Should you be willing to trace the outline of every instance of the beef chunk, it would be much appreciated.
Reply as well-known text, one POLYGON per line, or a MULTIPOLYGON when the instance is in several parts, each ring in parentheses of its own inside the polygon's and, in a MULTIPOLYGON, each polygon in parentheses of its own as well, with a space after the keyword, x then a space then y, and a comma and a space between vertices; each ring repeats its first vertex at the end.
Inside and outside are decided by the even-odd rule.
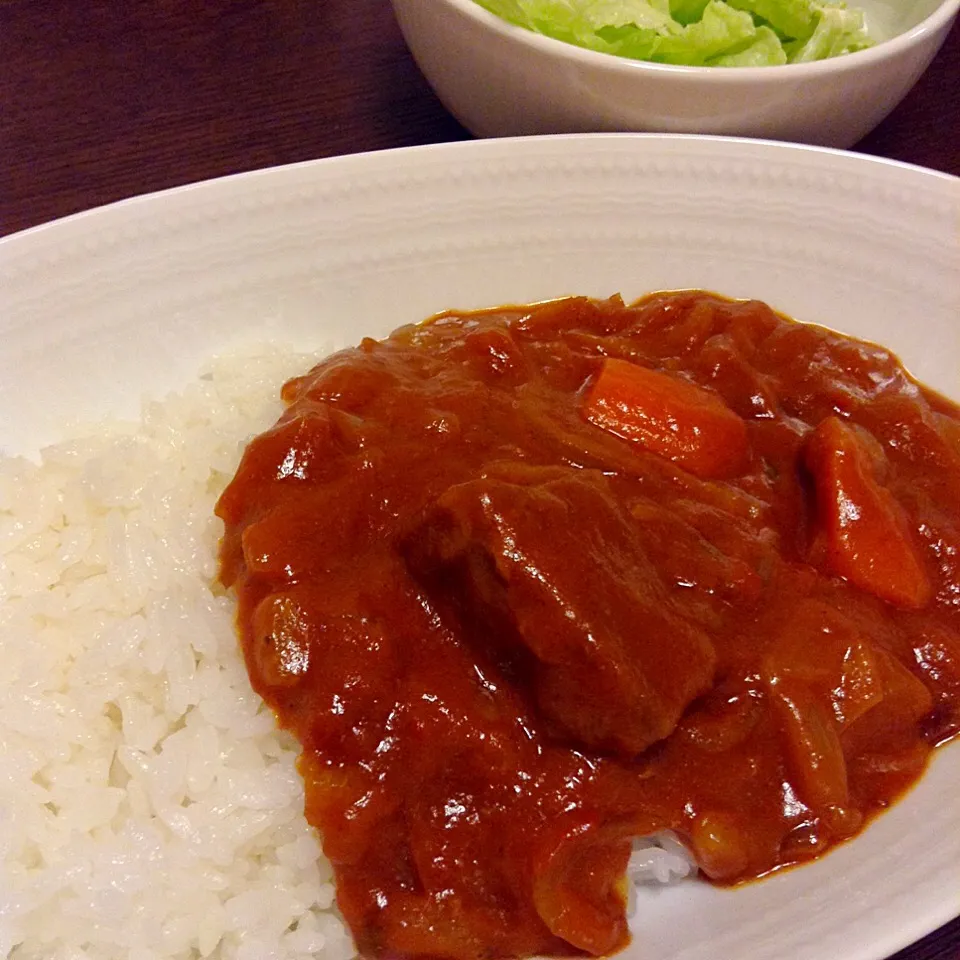
POLYGON ((644 549, 640 526, 615 499, 604 477, 597 471, 519 468, 449 487, 403 544, 406 562, 442 609, 453 609, 468 627, 467 634, 482 644, 519 686, 527 683, 534 706, 556 733, 592 748, 632 757, 672 732, 687 705, 711 685, 716 657, 710 638, 678 612, 644 549))

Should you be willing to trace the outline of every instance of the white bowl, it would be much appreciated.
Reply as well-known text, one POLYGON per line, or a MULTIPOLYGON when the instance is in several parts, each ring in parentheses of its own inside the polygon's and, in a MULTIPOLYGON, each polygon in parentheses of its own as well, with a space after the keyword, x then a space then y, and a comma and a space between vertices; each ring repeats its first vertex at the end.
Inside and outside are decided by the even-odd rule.
MULTIPOLYGON (((68 419, 136 415, 142 392, 159 397, 188 383, 209 355, 273 338, 305 350, 346 345, 447 308, 472 308, 573 294, 638 296, 651 290, 701 286, 735 297, 758 297, 791 316, 878 340, 895 349, 918 377, 960 400, 960 192, 953 177, 891 162, 792 145, 693 137, 612 135, 479 141, 344 157, 251 173, 124 202, 0 240, 0 451, 29 454, 63 436, 68 419)), ((956 915, 960 857, 960 742, 941 749, 920 785, 855 839, 820 861, 732 891, 692 881, 639 897, 633 945, 616 960, 880 960, 956 915)))
POLYGON ((391 0, 401 29, 419 66, 445 106, 471 131, 481 137, 593 131, 649 131, 720 134, 778 139, 840 147, 851 146, 871 130, 904 98, 938 51, 960 9, 960 0, 849 0, 865 9, 872 34, 882 41, 868 50, 826 61, 771 67, 733 68, 671 66, 634 61, 584 49, 530 32, 496 17, 471 0, 391 0))

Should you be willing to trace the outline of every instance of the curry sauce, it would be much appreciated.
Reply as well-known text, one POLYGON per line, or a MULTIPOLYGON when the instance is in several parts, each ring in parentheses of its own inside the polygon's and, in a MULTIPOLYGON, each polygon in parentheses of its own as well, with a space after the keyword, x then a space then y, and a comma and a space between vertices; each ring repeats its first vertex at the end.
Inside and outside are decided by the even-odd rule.
POLYGON ((759 302, 733 302, 700 291, 652 295, 632 305, 581 298, 436 318, 336 354, 282 389, 287 410, 275 427, 251 442, 217 509, 225 523, 221 577, 238 595, 240 637, 253 686, 301 743, 307 817, 319 830, 336 875, 338 903, 364 956, 477 958, 610 953, 627 943, 622 878, 633 838, 671 829, 687 844, 707 879, 728 885, 816 857, 857 832, 919 777, 933 748, 960 728, 960 409, 913 381, 889 351, 784 318, 759 302))

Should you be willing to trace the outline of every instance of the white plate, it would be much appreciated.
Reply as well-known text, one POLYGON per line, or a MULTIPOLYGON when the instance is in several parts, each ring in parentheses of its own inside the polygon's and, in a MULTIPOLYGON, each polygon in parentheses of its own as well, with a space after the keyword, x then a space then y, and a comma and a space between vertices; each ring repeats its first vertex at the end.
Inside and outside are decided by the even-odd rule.
MULTIPOLYGON (((61 435, 68 418, 135 413, 142 392, 158 394, 186 382, 208 355, 269 336, 306 346, 346 344, 451 306, 466 308, 577 293, 639 295, 650 290, 693 286, 763 299, 792 316, 878 340, 895 349, 919 377, 956 398, 960 393, 960 180, 916 168, 818 149, 723 139, 625 135, 475 142, 339 158, 258 172, 131 200, 16 235, 1 242, 0 449, 29 453, 61 435)), ((819 862, 730 893, 692 882, 640 898, 634 944, 624 957, 666 960, 879 960, 960 913, 960 746, 944 749, 919 787, 857 839, 819 862)))

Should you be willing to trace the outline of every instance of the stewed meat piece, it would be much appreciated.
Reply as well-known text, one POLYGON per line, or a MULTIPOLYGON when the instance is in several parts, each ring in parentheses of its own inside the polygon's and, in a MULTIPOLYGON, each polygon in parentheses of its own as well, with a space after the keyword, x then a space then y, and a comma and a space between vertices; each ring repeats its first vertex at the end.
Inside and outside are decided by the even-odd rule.
POLYGON ((470 481, 449 488, 405 542, 408 564, 442 604, 454 606, 473 638, 507 673, 520 672, 532 681, 538 708, 556 731, 592 748, 632 757, 672 732, 686 706, 712 683, 716 655, 707 634, 681 616, 644 549, 642 527, 625 514, 599 471, 526 468, 470 481))

